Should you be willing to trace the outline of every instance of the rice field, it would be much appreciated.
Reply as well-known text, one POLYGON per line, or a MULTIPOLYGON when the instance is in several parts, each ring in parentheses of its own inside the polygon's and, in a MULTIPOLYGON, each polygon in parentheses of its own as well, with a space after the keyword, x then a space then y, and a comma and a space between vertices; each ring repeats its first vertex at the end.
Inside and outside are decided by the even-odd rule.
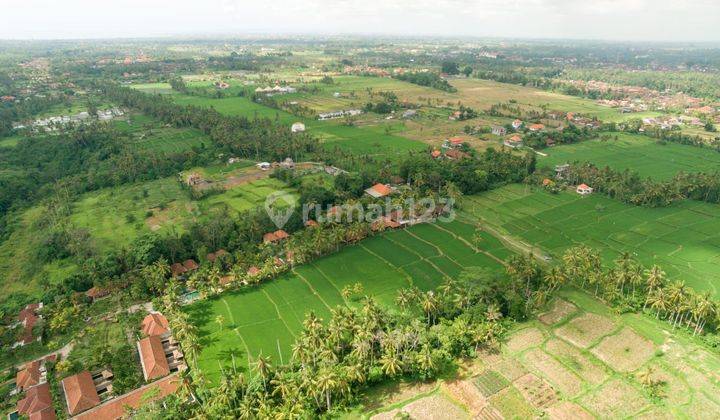
POLYGON ((683 279, 689 286, 701 291, 710 290, 717 298, 720 294, 720 206, 687 200, 667 208, 646 208, 627 205, 598 194, 583 197, 567 192, 556 195, 528 186, 511 185, 479 195, 466 198, 465 210, 486 224, 497 229, 507 236, 538 247, 551 256, 557 258, 569 247, 584 244, 599 251, 607 262, 617 259, 622 252, 630 252, 645 265, 659 264, 672 279, 683 279))
POLYGON ((423 290, 430 290, 440 285, 445 277, 455 277, 467 266, 481 266, 496 270, 504 269, 500 261, 510 253, 497 239, 486 233, 477 253, 470 244, 474 230, 472 226, 459 222, 446 224, 425 224, 376 236, 344 249, 340 252, 296 268, 292 272, 254 288, 231 292, 190 305, 187 310, 200 331, 202 350, 199 357, 198 366, 208 378, 217 379, 222 367, 232 366, 233 357, 237 366, 247 366, 249 360, 261 354, 272 358, 274 364, 289 360, 291 346, 297 334, 301 331, 304 318, 311 310, 326 321, 331 315, 331 309, 339 305, 358 305, 358 301, 344 299, 341 293, 342 288, 360 281, 364 287, 364 293, 374 297, 383 305, 392 306, 398 289, 413 285, 423 290), (219 314, 225 318, 225 325, 221 326, 214 321, 219 314))
POLYGON ((680 171, 691 172, 712 171, 720 169, 720 153, 709 149, 705 149, 693 146, 670 143, 661 144, 645 136, 617 133, 618 140, 614 140, 616 133, 608 133, 614 138, 610 140, 596 139, 568 145, 562 145, 542 150, 548 155, 538 157, 539 165, 551 167, 558 164, 589 161, 600 167, 608 166, 616 170, 622 171, 628 169, 638 172, 641 176, 662 180, 670 179, 680 171))

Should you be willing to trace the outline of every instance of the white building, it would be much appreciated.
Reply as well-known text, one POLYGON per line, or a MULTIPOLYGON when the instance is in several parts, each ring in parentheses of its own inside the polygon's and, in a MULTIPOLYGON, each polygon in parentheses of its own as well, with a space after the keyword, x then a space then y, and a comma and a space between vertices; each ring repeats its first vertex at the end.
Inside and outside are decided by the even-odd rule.
POLYGON ((306 129, 304 124, 300 122, 297 122, 293 124, 292 123, 291 130, 294 133, 300 132, 304 132, 305 130, 306 129))
POLYGON ((576 192, 581 195, 587 195, 592 194, 593 190, 593 188, 583 183, 583 184, 578 185, 576 189, 576 192))

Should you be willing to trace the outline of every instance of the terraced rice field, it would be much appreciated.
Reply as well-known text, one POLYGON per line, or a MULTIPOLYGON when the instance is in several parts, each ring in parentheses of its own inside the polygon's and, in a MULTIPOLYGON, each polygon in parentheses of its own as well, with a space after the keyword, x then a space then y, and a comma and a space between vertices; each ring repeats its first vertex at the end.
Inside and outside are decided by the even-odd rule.
POLYGON ((661 145, 657 141, 641 135, 618 134, 618 140, 592 140, 570 145, 562 145, 544 150, 546 157, 539 157, 539 166, 553 166, 558 164, 589 161, 600 167, 608 166, 616 170, 622 171, 628 169, 638 172, 641 176, 662 180, 670 179, 680 171, 691 172, 712 171, 720 169, 720 153, 707 149, 672 143, 661 145))
POLYGON ((211 380, 218 377, 221 367, 230 367, 234 356, 236 366, 246 366, 249 360, 261 354, 272 357, 274 364, 287 361, 291 353, 290 349, 306 315, 311 311, 326 320, 331 316, 331 309, 341 305, 358 305, 357 301, 344 299, 341 294, 342 288, 360 281, 364 287, 364 294, 374 296, 382 305, 393 306, 397 290, 414 285, 423 290, 430 290, 440 285, 446 276, 455 277, 467 266, 481 266, 496 270, 504 269, 500 261, 510 253, 498 240, 488 235, 477 252, 470 244, 474 228, 463 223, 455 222, 448 224, 426 224, 382 234, 346 248, 338 253, 296 268, 292 272, 255 288, 226 293, 218 297, 190 305, 187 310, 200 331, 202 350, 199 357, 199 367, 211 380), (222 327, 214 321, 221 314, 226 321, 222 327))
POLYGON ((667 208, 646 208, 627 205, 598 194, 582 197, 570 192, 554 195, 529 186, 511 185, 476 196, 467 197, 466 211, 507 236, 538 247, 557 259, 567 248, 580 244, 584 244, 600 251, 606 262, 614 260, 623 252, 628 251, 646 265, 659 264, 672 279, 681 279, 697 290, 710 290, 716 297, 720 295, 720 206, 688 200, 667 208))

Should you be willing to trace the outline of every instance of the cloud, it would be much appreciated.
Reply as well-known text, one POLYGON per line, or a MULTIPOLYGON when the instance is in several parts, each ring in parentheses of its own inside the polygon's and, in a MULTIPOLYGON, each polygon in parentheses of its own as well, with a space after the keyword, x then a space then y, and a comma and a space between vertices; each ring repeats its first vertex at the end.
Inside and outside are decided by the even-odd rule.
POLYGON ((282 34, 293 33, 478 36, 550 38, 554 37, 646 40, 720 40, 720 1, 712 0, 414 0, 135 0, 96 2, 81 0, 5 0, 0 18, 0 38, 130 37, 189 34, 217 34, 238 35, 257 32, 282 34))

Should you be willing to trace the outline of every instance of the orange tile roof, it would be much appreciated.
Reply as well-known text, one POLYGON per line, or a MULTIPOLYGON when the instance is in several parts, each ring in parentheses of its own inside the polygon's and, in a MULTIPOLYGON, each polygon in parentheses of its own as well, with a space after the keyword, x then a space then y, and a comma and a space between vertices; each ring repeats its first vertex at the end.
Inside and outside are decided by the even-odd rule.
POLYGON ((84 371, 66 378, 61 381, 69 413, 74 415, 100 404, 100 399, 98 395, 91 375, 89 371, 84 371))
POLYGON ((258 268, 259 267, 253 266, 249 268, 247 272, 247 275, 252 276, 254 276, 260 273, 260 269, 258 268))
POLYGON ((545 128, 544 124, 533 124, 528 128, 533 131, 541 130, 545 128))
POLYGON ((586 184, 585 183, 578 185, 577 189, 587 189, 591 188, 586 184))
POLYGON ((169 332, 169 323, 167 319, 162 314, 158 312, 148 314, 141 323, 141 329, 143 333, 147 336, 159 336, 169 332))
POLYGON ((431 156, 434 158, 436 158, 440 156, 441 154, 442 153, 438 150, 434 150, 431 152, 431 156))
POLYGON ((189 260, 185 260, 182 264, 184 268, 188 271, 194 270, 200 267, 199 266, 193 259, 187 259, 189 260))
POLYGON ((374 192, 373 196, 378 197, 383 197, 388 195, 392 193, 392 189, 388 186, 379 182, 368 189, 370 191, 374 192))
POLYGON ((309 220, 305 222, 305 226, 308 227, 314 227, 318 226, 318 223, 314 220, 309 220))
POLYGON ((50 391, 50 387, 48 383, 44 383, 28 389, 25 397, 17 402, 17 410, 19 414, 26 415, 31 419, 55 419, 56 417, 52 404, 52 397, 50 391))
POLYGON ((141 339, 137 344, 139 352, 144 376, 146 380, 155 379, 169 374, 170 370, 167 361, 161 340, 158 336, 152 336, 141 339))
POLYGON ((463 138, 459 137, 452 137, 448 140, 453 144, 458 145, 464 143, 465 140, 463 138))
POLYGON ((126 394, 110 400, 98 406, 75 417, 76 420, 116 420, 127 416, 127 408, 137 409, 145 403, 168 396, 176 391, 180 385, 180 381, 175 374, 162 379, 132 391, 126 394), (153 395, 152 399, 147 397, 153 395))
POLYGON ((175 277, 180 275, 183 274, 188 271, 181 263, 173 263, 170 268, 171 270, 172 275, 175 277))
POLYGON ((289 234, 285 231, 281 229, 274 232, 275 235, 278 240, 281 240, 289 237, 289 234))
POLYGON ((35 385, 39 384, 40 378, 40 361, 36 360, 26 364, 22 369, 17 372, 16 379, 16 386, 22 390, 26 389, 35 385))
POLYGON ((516 134, 510 138, 511 143, 512 142, 518 142, 522 141, 522 139, 520 135, 516 134))

